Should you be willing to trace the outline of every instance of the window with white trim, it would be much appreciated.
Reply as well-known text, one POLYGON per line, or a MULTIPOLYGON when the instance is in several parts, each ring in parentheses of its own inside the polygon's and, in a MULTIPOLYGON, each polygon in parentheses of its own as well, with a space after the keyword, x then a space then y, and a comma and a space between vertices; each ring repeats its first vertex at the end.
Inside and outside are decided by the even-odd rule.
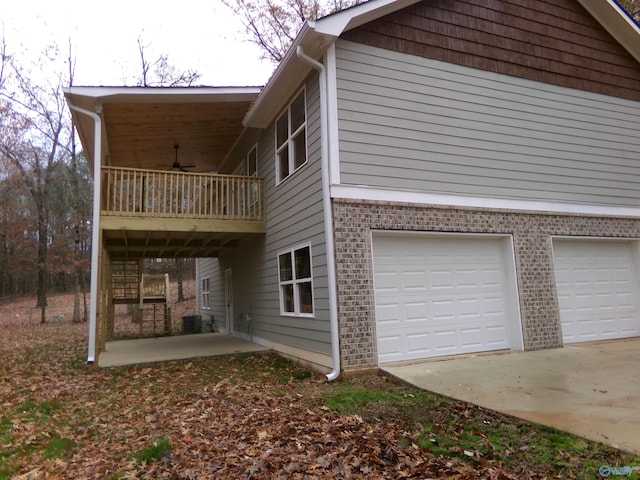
POLYGON ((206 309, 211 309, 210 296, 210 281, 209 277, 201 278, 201 308, 206 309))
POLYGON ((282 315, 302 316, 312 316, 314 312, 313 297, 312 267, 311 260, 311 246, 303 246, 280 253, 278 257, 279 275, 280 300, 281 312, 282 315))
POLYGON ((277 183, 280 183, 292 174, 307 162, 306 116, 306 111, 305 90, 303 89, 295 98, 283 113, 278 118, 276 122, 276 169, 277 183))

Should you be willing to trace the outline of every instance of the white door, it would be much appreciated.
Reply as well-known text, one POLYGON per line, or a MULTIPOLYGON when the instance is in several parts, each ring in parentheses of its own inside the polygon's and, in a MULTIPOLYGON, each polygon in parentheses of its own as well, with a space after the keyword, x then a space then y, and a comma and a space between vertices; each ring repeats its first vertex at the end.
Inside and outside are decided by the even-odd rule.
POLYGON ((225 296, 224 294, 225 307, 226 323, 229 335, 234 333, 233 308, 233 277, 231 268, 227 268, 224 272, 224 286, 225 296))
POLYGON ((380 232, 373 235, 374 286, 378 355, 379 363, 384 363, 456 354, 515 348, 522 349, 522 344, 511 243, 505 238, 464 235, 435 235, 380 232))
POLYGON ((628 241, 608 241, 569 239, 554 239, 553 244, 556 282, 560 311, 563 339, 564 343, 569 343, 624 338, 638 336, 640 332, 640 318, 638 304, 638 271, 637 258, 634 252, 636 243, 628 241))

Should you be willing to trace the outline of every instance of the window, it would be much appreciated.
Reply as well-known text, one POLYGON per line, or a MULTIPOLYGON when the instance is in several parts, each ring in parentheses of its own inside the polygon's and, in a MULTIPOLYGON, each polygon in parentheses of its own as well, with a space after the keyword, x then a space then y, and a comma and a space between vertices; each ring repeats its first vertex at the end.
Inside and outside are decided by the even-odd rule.
POLYGON ((281 253, 278 258, 281 314, 285 315, 304 316, 312 316, 314 312, 313 305, 313 290, 312 279, 311 250, 310 245, 295 249, 281 253))
POLYGON ((280 183, 307 162, 306 121, 306 116, 305 93, 303 89, 276 121, 276 146, 277 158, 276 165, 277 183, 280 183))
MULTIPOLYGON (((258 176, 257 146, 254 146, 250 151, 247 156, 246 169, 247 167, 247 176, 256 177, 258 176)), ((258 194, 258 183, 252 181, 249 185, 249 206, 251 213, 256 213, 258 194)))
POLYGON ((211 280, 207 277, 201 280, 201 308, 206 309, 211 309, 210 298, 210 293, 209 280, 211 280))
POLYGON ((255 145, 248 154, 247 157, 247 176, 258 176, 257 148, 255 145))

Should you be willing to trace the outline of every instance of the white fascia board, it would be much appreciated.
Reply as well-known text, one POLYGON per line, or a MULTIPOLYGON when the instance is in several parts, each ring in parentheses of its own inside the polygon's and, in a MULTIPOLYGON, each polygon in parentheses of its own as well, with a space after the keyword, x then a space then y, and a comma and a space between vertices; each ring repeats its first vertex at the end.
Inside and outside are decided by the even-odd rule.
POLYGON ((614 0, 579 0, 580 4, 607 30, 609 34, 617 40, 636 60, 640 62, 640 28, 614 0))
POLYGON ((457 207, 462 208, 488 209, 518 211, 529 213, 544 213, 595 216, 640 218, 640 208, 634 207, 620 207, 601 205, 573 204, 567 203, 484 197, 471 197, 404 190, 388 189, 383 188, 353 185, 331 185, 331 198, 338 199, 359 200, 398 203, 453 208, 457 207))
POLYGON ((259 94, 262 87, 105 87, 83 86, 66 88, 63 91, 67 97, 75 98, 82 97, 98 99, 105 103, 131 102, 140 103, 163 103, 218 102, 253 101, 259 94))

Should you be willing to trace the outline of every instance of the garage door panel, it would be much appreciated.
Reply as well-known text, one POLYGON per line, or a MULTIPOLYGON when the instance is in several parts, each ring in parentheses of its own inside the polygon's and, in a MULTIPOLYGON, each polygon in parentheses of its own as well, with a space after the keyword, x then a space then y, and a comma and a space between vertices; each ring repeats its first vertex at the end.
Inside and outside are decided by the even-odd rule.
POLYGON ((374 239, 374 279, 379 362, 387 362, 509 348, 508 310, 507 305, 503 239, 474 237, 456 238, 437 238, 430 236, 383 235, 374 239))
POLYGON ((401 360, 399 353, 405 348, 401 344, 399 335, 395 335, 391 336, 378 336, 379 362, 392 362, 401 360))
POLYGON ((425 292, 425 287, 424 272, 418 271, 407 271, 403 276, 403 285, 404 289, 407 293, 411 293, 413 291, 418 291, 425 292))
POLYGON ((400 307, 396 302, 391 304, 382 304, 376 306, 376 316, 378 324, 383 328, 389 324, 393 325, 397 325, 401 323, 401 320, 404 316, 400 314, 400 307))
POLYGON ((407 350, 413 358, 419 358, 424 355, 431 351, 430 339, 428 333, 420 333, 418 334, 407 335, 407 350))
POLYGON ((563 338, 565 343, 633 337, 640 333, 640 320, 638 296, 638 269, 634 259, 632 242, 620 241, 567 240, 554 240, 554 259, 556 271, 556 280, 563 338))
POLYGON ((405 308, 407 323, 416 322, 421 322, 428 317, 428 313, 429 309, 426 302, 405 302, 405 308))

